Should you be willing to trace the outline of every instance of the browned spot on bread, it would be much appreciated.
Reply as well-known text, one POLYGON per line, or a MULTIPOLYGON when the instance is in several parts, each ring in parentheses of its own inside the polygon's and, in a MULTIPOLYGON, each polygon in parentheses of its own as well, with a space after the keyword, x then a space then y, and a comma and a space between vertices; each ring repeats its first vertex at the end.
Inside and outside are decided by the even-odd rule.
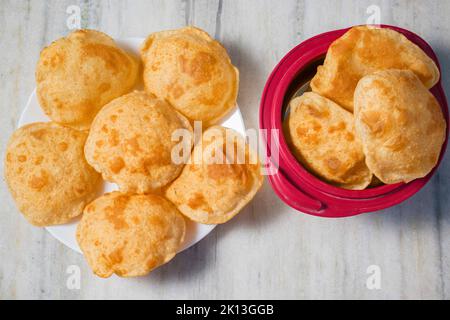
POLYGON ((108 255, 109 261, 112 267, 113 266, 119 264, 123 261, 123 253, 122 255, 123 248, 118 248, 116 249, 108 255))
POLYGON ((118 117, 116 116, 118 115, 111 115, 110 118, 113 123, 115 123, 116 122, 118 117))
POLYGON ((90 204, 86 207, 86 211, 90 213, 95 211, 96 210, 96 206, 92 203, 90 204))
POLYGON ((91 78, 89 74, 87 74, 83 76, 83 80, 85 84, 88 84, 90 82, 91 78))
POLYGON ((27 159, 28 158, 24 155, 19 155, 18 157, 18 161, 21 162, 25 162, 27 159))
POLYGON ((97 147, 102 147, 104 145, 104 141, 102 140, 97 140, 96 143, 95 143, 97 147))
POLYGON ((335 172, 339 171, 341 165, 341 161, 335 157, 331 157, 325 160, 326 164, 326 165, 331 171, 335 172))
POLYGON ((117 130, 116 129, 112 129, 109 136, 109 142, 111 146, 117 146, 119 143, 119 135, 117 130))
POLYGON ((211 94, 208 97, 206 96, 199 97, 199 102, 202 104, 209 105, 213 105, 217 104, 217 100, 218 102, 226 92, 228 88, 226 83, 222 82, 216 84, 212 86, 211 94))
POLYGON ((188 75, 193 79, 195 84, 199 84, 204 83, 210 80, 213 76, 213 72, 217 63, 216 58, 210 54, 206 52, 198 52, 193 59, 186 59, 185 57, 181 56, 179 60, 180 62, 182 72, 188 75))
POLYGON ((299 126, 296 129, 296 131, 298 138, 301 138, 307 135, 309 131, 308 128, 303 127, 299 126))
POLYGON ((142 152, 141 148, 140 148, 138 140, 139 136, 137 135, 134 136, 134 137, 125 140, 125 146, 128 151, 135 155, 140 152, 142 152))
POLYGON ((123 195, 121 195, 116 197, 113 201, 113 205, 105 208, 106 216, 107 219, 113 224, 115 229, 118 230, 129 227, 125 220, 124 216, 124 212, 127 206, 129 200, 129 196, 123 195))
POLYGON ((330 114, 328 110, 324 109, 323 110, 316 107, 317 106, 306 104, 302 105, 307 109, 309 114, 313 117, 321 119, 326 118, 328 118, 330 114))
POLYGON ((149 269, 151 269, 155 268, 158 264, 158 260, 153 256, 151 256, 147 262, 146 264, 149 269))
POLYGON ((74 105, 72 109, 76 109, 83 110, 86 115, 89 115, 96 111, 95 104, 92 100, 87 99, 83 100, 79 103, 74 105))
POLYGON ((346 132, 345 137, 347 141, 351 141, 350 142, 355 140, 355 138, 354 134, 350 132, 346 132))
POLYGON ((390 92, 392 89, 388 87, 386 83, 383 81, 378 79, 374 79, 372 85, 384 96, 390 96, 390 92))
POLYGON ((160 63, 158 62, 156 62, 151 65, 151 70, 155 72, 160 70, 160 63))
POLYGON ((124 56, 120 50, 111 46, 106 45, 97 43, 87 43, 82 48, 82 54, 85 59, 91 57, 97 57, 103 60, 106 69, 110 70, 114 74, 118 73, 122 65, 123 66, 130 69, 131 62, 124 56))
POLYGON ((44 158, 43 156, 37 156, 34 162, 35 165, 40 165, 42 162, 44 158))
POLYGON ((140 222, 140 220, 138 216, 133 216, 132 218, 132 222, 135 224, 139 224, 140 222))
POLYGON ((31 131, 31 135, 34 139, 35 138, 39 140, 43 140, 42 139, 47 132, 47 130, 45 129, 38 129, 40 130, 36 130, 32 132, 31 131))
POLYGON ((100 93, 100 94, 105 92, 111 89, 111 85, 108 83, 103 83, 99 85, 98 89, 100 93))
POLYGON ((43 60, 43 65, 46 66, 50 66, 50 68, 56 68, 64 62, 65 57, 63 53, 59 52, 60 53, 56 53, 47 58, 48 59, 43 60))
POLYGON ((307 144, 310 145, 316 145, 319 143, 319 139, 317 134, 312 132, 310 132, 308 128, 300 127, 301 126, 297 127, 296 132, 298 137, 302 142, 307 144))
POLYGON ((163 146, 164 145, 157 145, 152 151, 152 155, 144 159, 144 167, 147 167, 155 165, 170 165, 172 162, 170 152, 166 150, 163 146))
POLYGON ((110 169, 113 173, 117 174, 118 173, 124 168, 125 164, 123 158, 119 157, 115 157, 110 163, 110 169))
POLYGON ((53 102, 56 107, 56 108, 61 109, 63 108, 63 104, 58 98, 54 98, 53 102))
POLYGON ((163 229, 165 228, 165 224, 164 220, 160 217, 156 215, 151 215, 148 219, 149 224, 154 228, 163 229))
POLYGON ((204 196, 202 193, 197 192, 197 193, 194 194, 193 198, 190 198, 187 203, 190 208, 194 210, 201 208, 210 213, 212 212, 212 210, 209 205, 204 196))
POLYGON ((406 137, 402 136, 397 136, 388 143, 387 142, 386 147, 395 152, 398 151, 400 151, 404 149, 409 145, 409 141, 406 137))
POLYGON ((397 109, 397 120, 396 118, 398 125, 400 125, 404 126, 408 125, 409 117, 408 111, 404 109, 397 109))
POLYGON ((184 94, 184 89, 178 84, 174 84, 170 86, 169 85, 168 90, 174 99, 178 99, 180 97, 184 94))
POLYGON ((75 188, 76 193, 79 193, 77 194, 82 195, 85 191, 85 189, 83 188, 75 188))
POLYGON ((181 72, 186 73, 187 73, 188 65, 188 59, 184 55, 180 55, 178 58, 178 64, 181 71, 181 72))
POLYGON ((346 125, 345 122, 342 121, 337 124, 333 126, 330 126, 330 128, 328 130, 329 133, 332 133, 344 131, 346 129, 346 125))
POLYGON ((208 177, 214 180, 218 180, 234 178, 239 180, 243 185, 247 185, 248 181, 248 174, 244 164, 208 164, 207 167, 207 171, 208 177))
POLYGON ((316 121, 314 121, 313 124, 313 130, 317 132, 318 131, 320 131, 322 127, 321 124, 316 121))
POLYGON ((67 150, 68 148, 68 144, 66 142, 62 142, 58 144, 58 146, 59 150, 63 151, 63 152, 67 150))
POLYGON ((34 189, 38 191, 39 191, 49 184, 49 177, 47 172, 43 170, 41 170, 40 175, 33 175, 29 181, 29 186, 34 189))
POLYGON ((385 127, 383 119, 381 117, 380 113, 375 111, 366 111, 362 113, 361 114, 361 119, 363 123, 367 126, 372 134, 377 135, 383 135, 386 128, 385 127))

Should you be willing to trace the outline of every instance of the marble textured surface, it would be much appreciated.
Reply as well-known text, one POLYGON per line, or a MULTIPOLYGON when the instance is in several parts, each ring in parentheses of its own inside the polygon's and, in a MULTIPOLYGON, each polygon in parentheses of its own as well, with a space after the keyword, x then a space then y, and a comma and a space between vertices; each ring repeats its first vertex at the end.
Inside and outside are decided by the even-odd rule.
MULTIPOLYGON (((423 190, 411 199, 392 209, 341 220, 325 220, 297 213, 279 201, 267 183, 252 203, 237 217, 227 224, 218 227, 198 245, 179 255, 171 262, 145 278, 131 279, 112 278, 105 280, 92 275, 81 255, 71 251, 52 237, 44 230, 30 226, 18 213, 3 180, 0 185, 0 298, 79 299, 137 298, 142 299, 180 299, 315 298, 346 299, 399 298, 450 299, 450 159, 447 155, 437 174, 423 190), (376 291, 366 288, 367 268, 371 265, 379 266, 381 273, 381 288, 376 291), (67 285, 71 265, 79 266, 81 273, 81 289, 70 289, 67 285)), ((66 9, 72 4, 81 8, 81 26, 102 30, 115 37, 144 36, 154 31, 193 24, 203 28, 223 42, 241 73, 241 82, 239 102, 247 127, 257 127, 260 95, 269 72, 290 48, 307 38, 329 30, 367 22, 371 12, 371 5, 379 5, 381 22, 405 27, 423 36, 434 48, 441 61, 444 86, 450 95, 450 19, 450 0, 404 1, 349 0, 293 1, 232 0, 122 1, 14 1, 0 0, 0 125, 0 151, 3 159, 6 143, 34 86, 34 69, 40 50, 51 41, 68 33, 66 9)))

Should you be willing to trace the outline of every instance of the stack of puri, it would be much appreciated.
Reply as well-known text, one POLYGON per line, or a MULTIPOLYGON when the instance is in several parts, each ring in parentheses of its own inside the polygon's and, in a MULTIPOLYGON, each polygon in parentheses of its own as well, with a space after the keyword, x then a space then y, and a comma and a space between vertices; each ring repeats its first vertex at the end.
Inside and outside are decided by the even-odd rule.
POLYGON ((406 183, 427 176, 437 164, 446 135, 446 123, 440 106, 433 94, 429 91, 440 79, 439 69, 431 58, 403 35, 391 29, 368 26, 353 27, 330 46, 323 65, 318 67, 317 73, 311 81, 312 92, 308 92, 290 101, 290 112, 284 123, 285 136, 294 155, 301 164, 317 177, 332 185, 349 190, 361 190, 383 184, 406 183))

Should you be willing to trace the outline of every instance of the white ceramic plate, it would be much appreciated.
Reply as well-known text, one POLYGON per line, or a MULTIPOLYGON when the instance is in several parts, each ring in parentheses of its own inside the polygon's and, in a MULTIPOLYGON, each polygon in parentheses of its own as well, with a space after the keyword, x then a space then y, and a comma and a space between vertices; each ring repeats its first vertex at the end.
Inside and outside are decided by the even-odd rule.
MULTIPOLYGON (((63 225, 47 227, 47 231, 54 237, 70 248, 80 253, 82 253, 75 238, 77 221, 63 225)), ((24 110, 19 120, 18 127, 34 122, 46 122, 50 120, 44 113, 40 107, 36 95, 36 90, 34 90, 30 97, 24 110)), ((190 247, 198 242, 202 239, 214 229, 215 225, 205 225, 189 221, 187 227, 186 237, 180 252, 190 247)), ((226 127, 231 128, 245 136, 245 128, 239 108, 237 107, 230 114, 221 124, 226 127)), ((137 56, 139 55, 139 47, 145 38, 126 38, 115 40, 119 46, 129 52, 137 56)), ((116 185, 112 183, 104 182, 103 192, 110 192, 118 189, 116 185)), ((142 83, 138 83, 135 89, 142 89, 142 83)))

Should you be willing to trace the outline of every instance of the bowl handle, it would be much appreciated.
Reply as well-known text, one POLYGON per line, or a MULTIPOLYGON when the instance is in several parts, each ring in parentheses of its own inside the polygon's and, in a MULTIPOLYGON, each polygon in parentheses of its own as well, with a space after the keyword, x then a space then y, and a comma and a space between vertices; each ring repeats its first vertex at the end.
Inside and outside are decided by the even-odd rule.
POLYGON ((270 177, 273 183, 277 184, 277 188, 274 188, 275 190, 282 199, 282 200, 295 209, 307 213, 320 215, 320 213, 323 212, 326 206, 321 202, 314 198, 303 192, 297 187, 294 186, 285 176, 280 170, 277 174, 270 177))

